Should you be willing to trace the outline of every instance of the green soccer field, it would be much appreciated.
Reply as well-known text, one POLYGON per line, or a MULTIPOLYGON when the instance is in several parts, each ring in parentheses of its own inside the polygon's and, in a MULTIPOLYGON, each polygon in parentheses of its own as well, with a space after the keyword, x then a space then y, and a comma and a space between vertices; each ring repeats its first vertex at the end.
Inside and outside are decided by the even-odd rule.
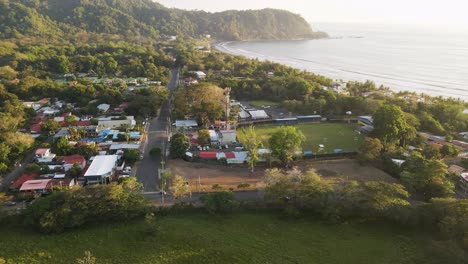
MULTIPOLYGON (((306 138, 306 140, 303 145, 303 151, 313 151, 315 154, 318 150, 319 144, 323 144, 326 147, 322 153, 333 153, 335 149, 341 149, 344 151, 356 151, 363 140, 363 136, 355 132, 351 125, 340 123, 321 123, 317 124, 300 124, 295 126, 303 132, 306 138)), ((278 125, 264 125, 254 127, 262 139, 265 145, 268 146, 268 140, 270 137, 279 127, 278 125)))
POLYGON ((251 101, 247 102, 252 106, 254 107, 271 106, 277 106, 281 103, 269 101, 263 100, 257 100, 255 101, 251 101))

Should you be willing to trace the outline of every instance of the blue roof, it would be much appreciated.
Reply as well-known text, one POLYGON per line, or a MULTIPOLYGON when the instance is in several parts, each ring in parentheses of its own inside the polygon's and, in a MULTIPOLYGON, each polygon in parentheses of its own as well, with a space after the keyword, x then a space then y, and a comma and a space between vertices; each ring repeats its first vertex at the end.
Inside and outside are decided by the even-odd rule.
POLYGON ((107 137, 107 135, 112 131, 108 129, 104 129, 106 130, 102 130, 98 133, 98 137, 107 137))

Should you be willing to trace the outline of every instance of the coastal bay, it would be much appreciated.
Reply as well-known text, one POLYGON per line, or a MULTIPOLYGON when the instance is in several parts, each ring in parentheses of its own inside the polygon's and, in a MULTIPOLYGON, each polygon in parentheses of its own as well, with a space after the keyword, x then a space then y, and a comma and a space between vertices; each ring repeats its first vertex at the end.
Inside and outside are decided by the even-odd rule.
POLYGON ((276 62, 339 80, 350 81, 361 81, 372 80, 377 84, 386 86, 396 91, 410 91, 435 96, 454 97, 468 101, 468 42, 465 32, 450 31, 445 29, 411 28, 395 26, 348 24, 319 24, 314 28, 328 33, 331 38, 314 40, 236 42, 217 43, 216 48, 222 52, 276 62))

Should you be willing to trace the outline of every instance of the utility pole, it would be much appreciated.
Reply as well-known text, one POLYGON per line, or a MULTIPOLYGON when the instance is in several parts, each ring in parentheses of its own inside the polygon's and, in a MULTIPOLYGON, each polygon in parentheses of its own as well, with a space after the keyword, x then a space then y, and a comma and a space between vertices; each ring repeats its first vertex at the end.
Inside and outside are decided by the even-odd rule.
POLYGON ((200 175, 198 175, 198 191, 200 194, 201 190, 201 182, 200 175))

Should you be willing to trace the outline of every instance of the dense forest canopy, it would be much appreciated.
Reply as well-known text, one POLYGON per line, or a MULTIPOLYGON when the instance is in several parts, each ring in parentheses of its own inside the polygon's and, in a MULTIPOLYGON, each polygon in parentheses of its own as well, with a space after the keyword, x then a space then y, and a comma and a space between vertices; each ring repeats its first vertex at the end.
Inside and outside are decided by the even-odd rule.
POLYGON ((228 11, 217 13, 209 13, 201 11, 188 11, 176 9, 170 9, 149 0, 47 0, 43 1, 33 0, 12 1, 8 0, 0 0, 0 38, 15 38, 27 36, 41 37, 47 39, 75 39, 77 34, 105 34, 116 35, 129 39, 145 38, 150 39, 157 39, 161 37, 174 35, 188 37, 197 37, 207 34, 217 39, 228 40, 290 39, 324 37, 325 33, 314 33, 308 23, 300 16, 287 11, 271 9, 240 11, 228 11))

